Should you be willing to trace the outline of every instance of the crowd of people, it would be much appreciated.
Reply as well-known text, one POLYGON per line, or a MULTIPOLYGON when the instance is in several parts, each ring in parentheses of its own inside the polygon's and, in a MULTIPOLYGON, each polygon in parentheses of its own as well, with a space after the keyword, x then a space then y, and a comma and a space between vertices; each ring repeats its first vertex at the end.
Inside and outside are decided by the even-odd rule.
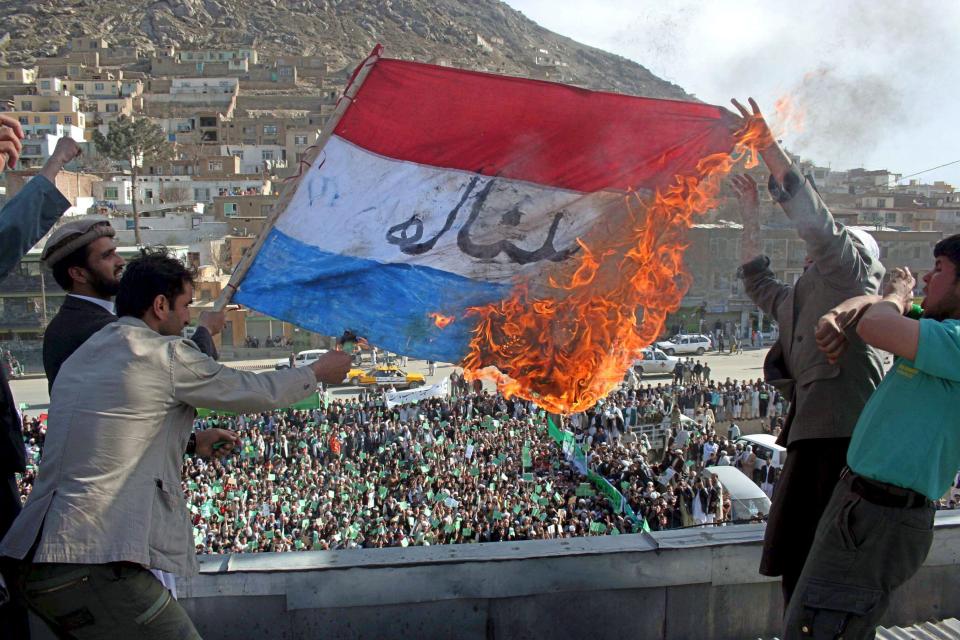
MULTIPOLYGON (((547 437, 546 415, 533 404, 479 390, 454 373, 451 386, 455 396, 387 409, 384 391, 364 391, 359 398, 332 400, 313 410, 277 410, 256 414, 205 416, 196 420, 196 429, 228 428, 239 433, 243 445, 231 456, 221 459, 186 458, 182 484, 193 523, 197 552, 210 553, 335 549, 561 538, 634 532, 639 528, 578 472, 560 446, 547 437)), ((648 384, 616 390, 589 412, 570 417, 563 425, 587 453, 589 467, 622 492, 631 508, 653 530, 729 522, 732 518, 729 497, 702 468, 717 464, 735 465, 771 493, 765 461, 734 440, 741 434, 738 426, 718 432, 718 421, 737 414, 739 396, 767 386, 757 382, 731 380, 690 385, 648 384), (659 441, 636 427, 668 424, 659 441)), ((30 463, 20 483, 24 497, 29 494, 42 447, 45 426, 40 416, 26 419, 24 431, 30 463)), ((751 409, 739 412, 745 418, 766 415, 743 403, 751 409)), ((775 415, 775 403, 763 406, 775 415)))

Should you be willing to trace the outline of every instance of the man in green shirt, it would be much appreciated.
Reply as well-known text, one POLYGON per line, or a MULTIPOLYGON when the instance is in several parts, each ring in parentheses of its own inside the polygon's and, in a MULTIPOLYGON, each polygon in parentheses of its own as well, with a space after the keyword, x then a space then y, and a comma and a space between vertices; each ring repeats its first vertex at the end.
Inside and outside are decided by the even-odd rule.
POLYGON ((856 425, 847 454, 847 466, 820 521, 812 548, 785 616, 784 638, 873 638, 877 622, 887 609, 890 593, 916 573, 928 553, 933 537, 934 501, 940 498, 951 484, 960 465, 960 418, 955 410, 960 387, 960 233, 942 240, 934 247, 935 267, 924 276, 924 297, 921 319, 910 318, 915 281, 908 268, 894 269, 883 296, 862 296, 846 301, 823 316, 818 325, 816 340, 831 362, 841 361, 846 341, 844 331, 856 325, 856 332, 865 343, 898 356, 891 370, 867 402, 856 425))

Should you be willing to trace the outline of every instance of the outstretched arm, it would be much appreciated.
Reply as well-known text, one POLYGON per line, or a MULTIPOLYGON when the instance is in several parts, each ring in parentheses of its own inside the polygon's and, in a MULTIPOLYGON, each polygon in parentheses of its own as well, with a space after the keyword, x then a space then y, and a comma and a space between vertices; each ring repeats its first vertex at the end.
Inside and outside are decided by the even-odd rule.
POLYGON ((877 257, 867 258, 858 250, 846 228, 836 223, 830 211, 810 182, 795 169, 789 157, 773 137, 756 102, 750 98, 751 112, 736 100, 732 101, 740 116, 733 115, 733 122, 741 125, 740 132, 759 127, 762 133, 758 147, 760 154, 771 173, 770 190, 773 199, 779 203, 788 217, 797 225, 798 232, 805 242, 808 253, 819 273, 836 287, 850 289, 861 288, 867 293, 876 293, 883 273, 877 257))

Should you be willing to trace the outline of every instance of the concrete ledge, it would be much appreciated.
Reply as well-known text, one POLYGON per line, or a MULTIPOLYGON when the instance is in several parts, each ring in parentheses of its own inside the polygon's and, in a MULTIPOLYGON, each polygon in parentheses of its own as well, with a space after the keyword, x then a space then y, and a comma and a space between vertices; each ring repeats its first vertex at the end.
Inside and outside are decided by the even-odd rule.
MULTIPOLYGON (((202 557, 200 575, 178 581, 179 598, 206 640, 269 637, 273 640, 322 637, 349 638, 459 638, 485 640, 500 638, 670 638, 768 638, 780 634, 781 603, 779 581, 757 574, 764 525, 737 526, 563 540, 346 551, 248 554, 202 557)), ((884 626, 902 625, 960 615, 960 515, 941 513, 937 518, 933 547, 921 572, 894 595, 884 626)))

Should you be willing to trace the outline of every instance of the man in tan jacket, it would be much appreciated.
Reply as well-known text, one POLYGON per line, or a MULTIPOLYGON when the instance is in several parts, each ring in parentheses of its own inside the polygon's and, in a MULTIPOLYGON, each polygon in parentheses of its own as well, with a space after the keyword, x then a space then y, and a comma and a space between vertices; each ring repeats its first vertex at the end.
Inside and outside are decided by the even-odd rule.
POLYGON ((314 392, 318 381, 341 382, 351 362, 344 352, 330 352, 311 366, 256 375, 222 366, 179 335, 189 321, 189 307, 193 294, 192 273, 163 249, 146 252, 127 266, 116 302, 120 319, 97 332, 65 361, 53 386, 43 455, 34 490, 0 546, 1 555, 28 562, 23 568, 22 590, 29 606, 60 634, 90 637, 184 638, 199 637, 186 613, 148 569, 187 575, 197 572, 188 512, 182 495, 180 473, 184 453, 211 456, 226 455, 240 442, 235 433, 221 428, 192 432, 195 406, 239 412, 255 412, 288 405, 314 392))

